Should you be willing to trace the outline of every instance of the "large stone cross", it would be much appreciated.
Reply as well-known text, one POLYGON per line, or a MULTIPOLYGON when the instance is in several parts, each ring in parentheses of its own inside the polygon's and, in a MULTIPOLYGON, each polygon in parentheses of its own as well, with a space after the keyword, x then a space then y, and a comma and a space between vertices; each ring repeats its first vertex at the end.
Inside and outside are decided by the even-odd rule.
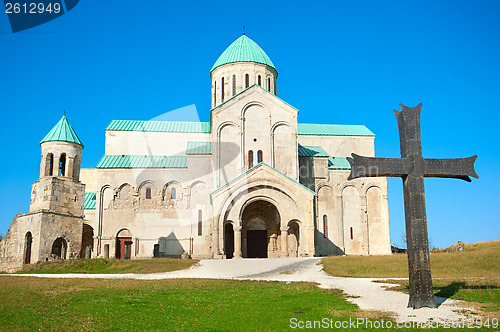
POLYGON ((408 307, 416 309, 423 307, 436 307, 433 291, 430 267, 425 200, 424 187, 424 177, 456 178, 471 182, 470 176, 479 178, 474 169, 474 163, 477 157, 476 155, 468 158, 450 159, 426 159, 422 157, 420 121, 421 104, 411 108, 400 104, 402 112, 394 111, 398 122, 400 141, 401 158, 382 158, 366 157, 352 154, 352 158, 347 158, 351 166, 349 180, 361 177, 401 177, 403 181, 409 279, 409 291, 410 295, 408 307))

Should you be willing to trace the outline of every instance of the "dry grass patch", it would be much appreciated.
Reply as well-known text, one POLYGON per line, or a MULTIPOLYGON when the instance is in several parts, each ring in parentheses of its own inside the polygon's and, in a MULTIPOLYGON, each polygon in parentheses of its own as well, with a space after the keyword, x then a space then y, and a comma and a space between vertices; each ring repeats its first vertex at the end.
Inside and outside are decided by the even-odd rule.
POLYGON ((140 274, 166 272, 185 269, 197 264, 199 260, 162 258, 151 258, 153 259, 133 260, 101 259, 77 259, 53 262, 38 263, 33 265, 27 265, 20 273, 35 274, 56 274, 73 273, 96 274, 136 273, 140 274))

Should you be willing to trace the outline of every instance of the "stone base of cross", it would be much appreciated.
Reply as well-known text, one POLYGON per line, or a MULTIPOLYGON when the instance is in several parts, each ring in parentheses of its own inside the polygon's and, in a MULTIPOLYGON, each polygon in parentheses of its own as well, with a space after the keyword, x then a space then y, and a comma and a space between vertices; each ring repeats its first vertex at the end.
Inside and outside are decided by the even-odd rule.
POLYGON ((468 158, 450 159, 426 159, 422 158, 420 119, 422 104, 412 107, 407 107, 400 104, 402 112, 394 111, 398 122, 400 141, 401 158, 383 158, 365 157, 354 154, 348 160, 351 165, 349 180, 361 177, 401 177, 403 181, 405 214, 407 246, 409 278, 409 289, 410 297, 408 307, 416 309, 423 307, 436 307, 433 291, 430 264, 424 186, 424 177, 456 178, 471 182, 470 176, 479 178, 474 169, 474 163, 477 157, 476 155, 468 158))

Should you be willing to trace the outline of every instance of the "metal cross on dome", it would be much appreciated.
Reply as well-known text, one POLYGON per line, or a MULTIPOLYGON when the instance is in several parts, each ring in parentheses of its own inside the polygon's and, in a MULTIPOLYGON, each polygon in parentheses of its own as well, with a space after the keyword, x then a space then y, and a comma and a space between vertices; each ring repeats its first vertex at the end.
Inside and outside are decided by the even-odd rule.
POLYGON ((410 295, 408 307, 416 309, 423 307, 436 307, 433 291, 430 267, 425 200, 424 187, 424 177, 456 178, 471 182, 470 176, 479 178, 474 169, 474 165, 477 155, 468 158, 448 159, 426 159, 422 158, 420 119, 422 104, 412 107, 406 107, 400 103, 401 112, 394 110, 398 123, 400 142, 401 158, 380 158, 359 156, 353 153, 351 158, 347 158, 351 166, 351 172, 348 178, 349 180, 361 177, 402 177, 403 183, 409 278, 409 291, 410 295))

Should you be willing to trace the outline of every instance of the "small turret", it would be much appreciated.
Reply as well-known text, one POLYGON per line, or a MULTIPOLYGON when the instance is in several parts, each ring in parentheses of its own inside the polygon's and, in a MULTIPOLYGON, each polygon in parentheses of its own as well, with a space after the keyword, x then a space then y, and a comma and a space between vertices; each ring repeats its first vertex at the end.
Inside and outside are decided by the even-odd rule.
POLYGON ((81 152, 83 148, 82 143, 64 115, 60 120, 45 137, 41 142, 42 154, 40 172, 40 180, 44 177, 62 177, 71 178, 78 183, 79 179, 81 158, 81 152))

